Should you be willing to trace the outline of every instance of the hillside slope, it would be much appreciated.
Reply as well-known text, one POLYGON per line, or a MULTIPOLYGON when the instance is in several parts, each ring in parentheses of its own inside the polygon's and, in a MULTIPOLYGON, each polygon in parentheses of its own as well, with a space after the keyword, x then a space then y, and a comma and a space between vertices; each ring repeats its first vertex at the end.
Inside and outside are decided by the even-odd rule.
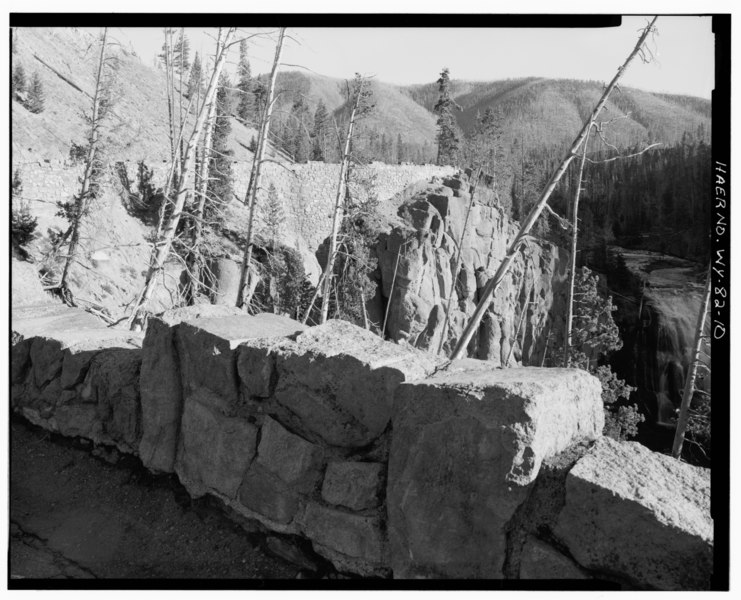
MULTIPOLYGON (((545 146, 571 140, 600 97, 604 88, 602 82, 532 78, 487 82, 453 81, 451 85, 453 97, 463 110, 456 112, 457 123, 465 134, 469 134, 476 130, 478 117, 488 108, 501 109, 504 119, 503 127, 505 140, 524 139, 527 147, 545 146)), ((632 88, 621 88, 613 93, 602 115, 604 120, 620 118, 610 126, 611 140, 619 148, 657 140, 669 146, 680 142, 684 133, 696 134, 699 127, 704 141, 709 142, 711 109, 710 101, 699 98, 652 93, 632 88)), ((406 91, 412 99, 428 110, 432 110, 439 94, 436 82, 424 85, 409 86, 406 91)))
MULTIPOLYGON (((18 102, 12 102, 12 150, 14 163, 42 160, 63 161, 68 158, 71 145, 84 143, 87 133, 85 116, 90 110, 95 83, 94 76, 99 53, 99 31, 80 28, 15 28, 12 61, 13 66, 22 65, 29 80, 34 72, 39 74, 45 94, 45 110, 38 114, 31 113, 18 102)), ((110 160, 135 161, 143 160, 152 164, 168 161, 170 154, 164 72, 143 64, 137 56, 111 38, 110 55, 115 58, 110 64, 115 69, 114 102, 103 132, 105 151, 110 160)), ((246 148, 255 131, 240 124, 234 120, 230 144, 235 160, 252 160, 252 154, 246 148)))

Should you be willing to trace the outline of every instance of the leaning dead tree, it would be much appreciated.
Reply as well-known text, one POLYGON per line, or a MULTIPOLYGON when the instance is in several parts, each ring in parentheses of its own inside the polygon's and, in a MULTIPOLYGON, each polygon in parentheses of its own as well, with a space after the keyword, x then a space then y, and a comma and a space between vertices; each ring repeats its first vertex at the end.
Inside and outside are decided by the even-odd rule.
POLYGON ((706 317, 708 312, 712 285, 711 272, 709 268, 702 303, 696 326, 694 349, 689 372, 686 379, 672 449, 673 458, 679 458, 681 454, 689 419, 689 409, 695 390, 696 376, 702 350, 706 317))
MULTIPOLYGON (((266 105, 261 118, 258 144, 254 158, 247 192, 245 198, 245 203, 249 208, 247 232, 236 301, 236 306, 240 308, 246 305, 248 308, 251 301, 252 293, 244 293, 251 266, 254 242, 254 225, 257 194, 260 188, 263 164, 268 143, 272 113, 275 100, 275 87, 278 70, 280 63, 286 27, 282 27, 279 32, 269 83, 266 105)), ((254 287, 250 283, 249 290, 254 287)))
POLYGON ((490 304, 494 294, 506 275, 516 255, 521 244, 525 242, 530 231, 546 206, 551 195, 563 175, 585 141, 593 124, 605 105, 610 95, 627 68, 637 55, 645 55, 644 45, 658 17, 654 17, 641 34, 634 48, 609 84, 557 169, 551 176, 537 203, 533 207, 515 238, 510 245, 504 258, 494 276, 489 281, 482 292, 481 298, 471 318, 465 328, 451 357, 451 361, 461 358, 465 353, 467 347, 478 328, 483 317, 490 304))
POLYGON ((145 309, 154 291, 158 275, 164 270, 164 266, 170 252, 185 205, 191 194, 193 189, 195 158, 197 144, 202 135, 210 104, 214 101, 220 75, 227 57, 230 41, 236 29, 231 27, 225 32, 220 28, 217 46, 220 50, 207 89, 202 106, 198 112, 194 127, 188 139, 183 158, 183 165, 178 182, 177 190, 171 212, 164 225, 154 245, 144 286, 138 296, 129 319, 129 325, 134 326, 140 312, 145 309))
POLYGON ((70 226, 70 239, 62 275, 59 285, 59 292, 64 301, 73 306, 75 305, 74 299, 68 285, 68 281, 70 269, 77 256, 80 239, 80 231, 82 218, 87 210, 90 200, 95 194, 95 179, 100 168, 100 162, 98 156, 101 125, 107 114, 110 101, 110 82, 106 80, 105 69, 110 57, 106 57, 108 30, 104 27, 101 39, 101 44, 95 79, 95 87, 92 103, 91 114, 89 118, 90 129, 86 151, 84 169, 79 193, 74 197, 74 201, 69 210, 70 226))

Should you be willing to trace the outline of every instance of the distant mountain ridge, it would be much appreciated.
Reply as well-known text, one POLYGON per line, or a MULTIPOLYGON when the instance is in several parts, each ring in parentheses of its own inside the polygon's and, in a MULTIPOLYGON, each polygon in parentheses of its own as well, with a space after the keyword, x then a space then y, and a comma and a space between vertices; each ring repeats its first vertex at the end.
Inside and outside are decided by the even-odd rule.
MULTIPOLYGON (((92 49, 96 37, 85 30, 21 28, 14 33, 12 64, 22 63, 28 75, 37 70, 46 89, 46 111, 34 115, 14 101, 12 115, 14 159, 65 158, 72 142, 84 142, 84 114, 89 108, 95 53, 92 49)), ((489 107, 502 110, 504 144, 522 144, 528 152, 553 151, 572 139, 601 94, 602 82, 527 78, 482 82, 452 80, 453 96, 462 109, 455 114, 463 134, 473 133, 479 118, 489 107)), ((114 50, 118 58, 118 98, 110 128, 110 157, 117 159, 163 161, 169 154, 163 72, 145 64, 122 45, 114 50)), ((609 138, 619 149, 649 142, 660 142, 668 146, 681 142, 685 133, 709 141, 711 110, 710 101, 700 98, 653 93, 631 88, 615 90, 604 114, 604 120, 617 119, 610 127, 609 138)), ((435 160, 436 117, 432 111, 438 95, 437 83, 403 86, 372 80, 376 109, 365 121, 362 128, 371 139, 385 138, 387 162, 395 162, 399 154, 392 149, 399 139, 418 150, 410 160, 435 160)), ((296 97, 304 96, 312 115, 319 101, 323 101, 331 115, 340 120, 347 111, 343 94, 344 81, 307 71, 286 71, 279 74, 277 89, 282 92, 277 109, 278 118, 287 112, 296 97)), ((252 160, 248 147, 256 129, 234 121, 231 146, 235 160, 252 160)))

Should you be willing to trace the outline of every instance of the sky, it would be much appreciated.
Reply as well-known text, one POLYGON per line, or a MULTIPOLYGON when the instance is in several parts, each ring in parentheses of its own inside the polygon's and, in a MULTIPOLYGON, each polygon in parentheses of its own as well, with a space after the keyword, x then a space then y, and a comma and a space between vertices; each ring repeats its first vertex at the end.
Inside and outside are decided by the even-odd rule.
MULTIPOLYGON (((647 17, 624 17, 621 27, 595 29, 423 28, 289 28, 282 62, 332 77, 351 78, 356 71, 386 82, 398 84, 428 83, 437 79, 442 68, 449 67, 452 79, 477 80, 492 80, 533 76, 608 81, 633 48, 647 17)), ((657 92, 692 95, 709 99, 713 86, 714 64, 714 38, 709 17, 681 16, 661 16, 657 22, 658 32, 649 42, 655 57, 648 65, 636 59, 622 80, 624 85, 657 92)), ((130 44, 145 63, 151 64, 163 41, 162 30, 155 28, 118 29, 112 31, 123 43, 130 44)), ((240 35, 262 32, 267 36, 250 39, 249 54, 253 74, 269 71, 275 48, 275 31, 240 29, 240 35)), ((207 54, 213 53, 216 30, 186 28, 192 50, 207 54)), ((236 47, 230 61, 232 70, 236 67, 237 53, 236 47)), ((298 68, 284 65, 285 70, 298 68)))

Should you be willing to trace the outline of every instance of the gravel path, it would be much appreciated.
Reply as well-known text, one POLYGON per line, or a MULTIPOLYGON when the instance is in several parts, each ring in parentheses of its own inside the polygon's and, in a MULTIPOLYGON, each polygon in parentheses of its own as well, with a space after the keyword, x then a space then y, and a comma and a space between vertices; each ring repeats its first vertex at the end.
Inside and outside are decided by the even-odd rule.
POLYGON ((299 567, 264 551, 267 546, 288 552, 296 552, 280 539, 246 531, 207 500, 191 501, 174 476, 152 476, 132 457, 93 455, 90 447, 63 439, 14 419, 10 425, 11 448, 9 574, 11 579, 105 578, 146 579, 152 578, 283 579, 321 575, 301 572, 299 567))

